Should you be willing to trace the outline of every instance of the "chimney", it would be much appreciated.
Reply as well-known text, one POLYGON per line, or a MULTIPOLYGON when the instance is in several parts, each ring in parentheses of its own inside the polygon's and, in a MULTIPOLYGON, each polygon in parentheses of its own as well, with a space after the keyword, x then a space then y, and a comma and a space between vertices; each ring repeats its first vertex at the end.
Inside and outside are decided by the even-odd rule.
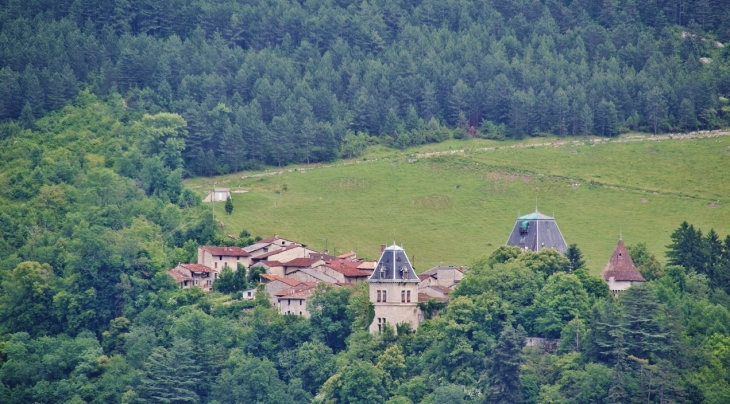
POLYGON ((381 253, 385 250, 386 246, 386 244, 381 244, 381 253))

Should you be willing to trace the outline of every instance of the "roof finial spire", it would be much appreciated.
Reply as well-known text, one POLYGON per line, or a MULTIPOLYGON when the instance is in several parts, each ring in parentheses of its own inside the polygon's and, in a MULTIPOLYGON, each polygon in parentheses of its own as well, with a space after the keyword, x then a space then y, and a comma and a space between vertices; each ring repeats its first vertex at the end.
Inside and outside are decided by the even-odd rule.
POLYGON ((535 208, 535 213, 539 212, 538 211, 538 198, 536 195, 535 201, 536 199, 535 208))
POLYGON ((619 240, 622 241, 622 228, 620 228, 619 236, 619 240))

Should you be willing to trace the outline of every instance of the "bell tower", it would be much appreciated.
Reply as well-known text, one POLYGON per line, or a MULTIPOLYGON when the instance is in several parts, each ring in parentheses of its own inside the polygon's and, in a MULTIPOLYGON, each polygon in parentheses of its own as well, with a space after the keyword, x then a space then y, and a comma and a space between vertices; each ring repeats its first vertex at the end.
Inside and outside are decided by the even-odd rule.
POLYGON ((395 331, 398 323, 409 323, 414 331, 419 327, 420 310, 417 305, 418 301, 418 286, 420 281, 413 268, 403 248, 393 244, 383 250, 380 258, 372 274, 368 280, 370 300, 374 304, 375 318, 369 328, 371 332, 380 332, 385 324, 389 324, 395 331))

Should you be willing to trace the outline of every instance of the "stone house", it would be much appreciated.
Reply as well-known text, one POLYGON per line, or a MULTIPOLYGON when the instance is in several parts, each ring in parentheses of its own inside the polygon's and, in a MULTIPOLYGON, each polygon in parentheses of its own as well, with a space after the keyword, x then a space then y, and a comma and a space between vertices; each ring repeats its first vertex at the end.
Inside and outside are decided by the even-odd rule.
POLYGON ((463 279, 463 267, 445 266, 437 266, 426 271, 418 275, 420 281, 419 288, 431 286, 441 286, 452 289, 463 279))
POLYGON ((327 264, 317 269, 330 276, 336 279, 338 283, 350 283, 362 280, 366 280, 371 274, 371 272, 358 269, 360 262, 338 260, 328 262, 327 264))
POLYGON ((192 287, 196 287, 200 288, 204 291, 211 291, 214 282, 218 276, 218 272, 211 268, 200 264, 187 263, 183 264, 179 264, 166 272, 173 277, 181 289, 187 289, 192 287))
POLYGON ((316 288, 316 283, 302 283, 302 284, 286 289, 276 294, 277 303, 277 307, 280 313, 283 314, 297 315, 309 318, 310 314, 307 308, 308 299, 312 296, 316 288))
POLYGON ((302 245, 297 244, 293 244, 283 248, 265 253, 252 257, 254 263, 265 260, 268 261, 278 261, 284 263, 291 261, 297 258, 309 258, 309 253, 316 253, 316 251, 309 249, 302 245))
POLYGON ((215 188, 213 191, 209 191, 207 196, 203 200, 202 202, 225 202, 231 195, 229 188, 215 188))
POLYGON ((243 249, 239 247, 198 246, 198 264, 204 265, 217 271, 218 272, 222 271, 223 267, 228 266, 234 271, 236 271, 239 263, 244 265, 247 268, 251 266, 252 262, 251 255, 243 249))
POLYGON ((243 248, 253 257, 257 257, 264 254, 271 252, 280 250, 292 245, 300 245, 293 241, 281 238, 276 233, 274 236, 266 239, 261 240, 251 245, 243 248))

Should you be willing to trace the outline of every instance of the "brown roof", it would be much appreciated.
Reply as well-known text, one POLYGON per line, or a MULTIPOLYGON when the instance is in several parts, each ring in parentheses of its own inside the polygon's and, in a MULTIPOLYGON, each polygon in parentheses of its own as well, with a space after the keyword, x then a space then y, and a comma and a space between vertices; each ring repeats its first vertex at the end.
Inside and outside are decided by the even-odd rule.
POLYGON ((420 280, 423 281, 426 279, 430 278, 431 276, 427 274, 421 274, 417 275, 420 280))
POLYGON ((323 253, 314 252, 309 254, 309 257, 312 258, 320 259, 326 261, 328 261, 336 259, 336 257, 325 253, 323 253))
POLYGON ((365 261, 361 263, 360 263, 357 268, 363 270, 374 270, 377 262, 375 261, 365 261))
POLYGON ((347 265, 343 262, 335 262, 333 261, 326 264, 327 267, 348 277, 367 277, 371 275, 370 272, 358 269, 355 267, 347 265))
POLYGON ((296 258, 288 262, 284 263, 284 266, 289 267, 308 267, 315 263, 316 262, 321 261, 321 260, 314 258, 296 258))
POLYGON ((178 265, 193 272, 209 272, 207 273, 217 272, 216 270, 200 264, 190 263, 186 263, 184 264, 182 263, 178 265))
POLYGON ((201 246, 202 250, 210 252, 212 255, 227 256, 237 256, 248 257, 251 255, 242 248, 238 247, 229 247, 205 246, 201 246))
POLYGON ((192 278, 182 273, 178 270, 173 268, 169 270, 166 272, 174 278, 176 283, 180 283, 186 280, 192 280, 192 278))
POLYGON ((275 294, 278 298, 305 299, 312 295, 316 287, 316 282, 313 286, 311 283, 304 283, 281 291, 275 294))
POLYGON ((271 261, 263 260, 258 262, 267 265, 265 266, 272 267, 276 267, 283 266, 283 264, 281 262, 277 261, 271 261))
POLYGON ((295 286, 304 283, 296 279, 281 277, 277 275, 269 274, 261 274, 260 277, 268 280, 271 282, 276 281, 280 281, 290 286, 295 286))
POLYGON ((353 257, 357 256, 356 255, 356 253, 351 251, 352 252, 345 253, 337 256, 338 259, 345 259, 353 257))
POLYGON ((603 271, 601 275, 607 282, 612 276, 615 281, 633 281, 644 282, 645 280, 636 268, 622 240, 619 241, 613 253, 603 271))

